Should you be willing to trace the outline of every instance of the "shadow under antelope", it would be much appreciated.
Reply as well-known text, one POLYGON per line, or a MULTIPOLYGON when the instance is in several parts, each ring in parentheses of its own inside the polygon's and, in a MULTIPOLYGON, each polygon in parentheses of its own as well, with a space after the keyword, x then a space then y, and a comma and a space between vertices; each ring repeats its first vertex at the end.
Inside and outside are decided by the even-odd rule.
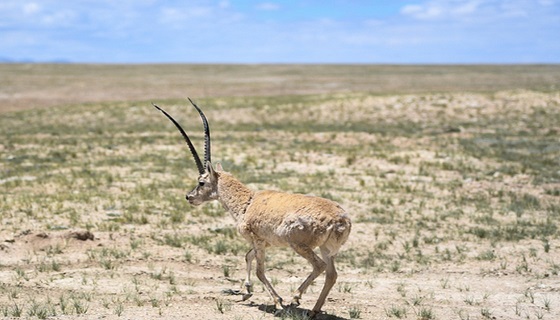
POLYGON ((343 208, 338 204, 330 200, 318 197, 273 191, 253 191, 227 172, 223 171, 222 166, 218 163, 215 169, 211 162, 211 145, 209 125, 206 117, 200 108, 189 98, 191 103, 199 113, 203 123, 205 138, 204 162, 201 161, 189 137, 175 119, 162 109, 154 104, 177 128, 185 140, 192 154, 199 172, 198 182, 196 187, 185 196, 190 204, 197 206, 209 201, 218 200, 236 221, 237 230, 250 244, 252 248, 246 255, 246 278, 245 282, 246 292, 243 296, 243 301, 252 296, 251 270, 252 262, 256 257, 256 275, 266 288, 274 300, 277 310, 298 306, 302 295, 313 281, 326 270, 325 282, 317 301, 309 314, 312 318, 319 313, 327 297, 337 278, 334 260, 341 247, 348 239, 351 229, 351 221, 343 208), (265 249, 274 246, 288 246, 311 263, 313 269, 311 273, 294 293, 290 306, 284 306, 282 299, 274 289, 265 275, 265 249), (321 258, 313 250, 318 247, 320 252, 321 258))

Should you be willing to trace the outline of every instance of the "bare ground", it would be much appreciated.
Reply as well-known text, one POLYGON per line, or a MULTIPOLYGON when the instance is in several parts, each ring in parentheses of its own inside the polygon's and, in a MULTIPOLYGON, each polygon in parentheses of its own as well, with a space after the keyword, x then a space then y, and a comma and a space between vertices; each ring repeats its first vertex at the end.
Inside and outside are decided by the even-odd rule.
MULTIPOLYGON (((560 241, 557 226, 560 215, 558 156, 560 93, 517 90, 485 94, 466 92, 376 95, 366 94, 335 94, 305 103, 298 100, 254 107, 226 97, 209 100, 208 116, 214 127, 214 156, 242 176, 255 189, 284 189, 333 197, 348 209, 354 221, 353 232, 338 260, 339 279, 318 319, 560 319, 560 241)), ((244 303, 239 296, 223 294, 225 289, 240 289, 244 273, 244 245, 237 235, 228 233, 234 221, 216 206, 187 210, 187 215, 173 223, 173 206, 182 206, 182 198, 194 178, 192 168, 178 172, 185 165, 173 129, 146 126, 152 114, 132 104, 122 107, 141 128, 113 134, 110 129, 113 117, 106 114, 121 103, 108 102, 108 109, 97 104, 74 111, 65 108, 51 116, 28 111, 23 118, 33 123, 85 126, 95 122, 107 122, 97 141, 95 133, 72 131, 55 136, 56 130, 45 126, 42 133, 17 133, 20 119, 8 111, 9 141, 0 143, 2 203, 0 238, 0 315, 8 318, 117 319, 191 318, 196 319, 294 319, 313 305, 324 281, 320 278, 312 285, 294 314, 275 314, 270 297, 255 278, 255 295, 244 303), (61 156, 41 147, 58 141, 62 151, 75 153, 59 167, 36 168, 33 161, 61 156), (155 155, 171 159, 160 166, 153 158, 134 158, 155 155), (106 139, 129 139, 128 143, 106 145, 106 139), (130 162, 104 163, 121 156, 130 162), (88 175, 94 176, 95 190, 89 184, 88 175), (64 194, 63 200, 53 201, 57 193, 64 194), (155 136, 157 140, 135 141, 155 136), (77 137, 80 143, 68 142, 77 137), (81 173, 84 166, 91 172, 81 173)), ((311 269, 304 260, 289 250, 280 248, 268 251, 268 276, 286 301, 311 269)), ((43 106, 80 102, 99 102, 96 97, 66 97, 59 91, 39 90, 8 99, 11 110, 28 104, 43 106)), ((102 85, 90 89, 105 96, 101 100, 126 100, 137 94, 121 96, 102 85)), ((258 95, 261 91, 248 88, 240 95, 258 95)), ((176 114, 185 109, 174 105, 168 107, 176 114)), ((177 97, 169 91, 162 100, 177 97)), ((167 82, 156 77, 149 82, 167 82)))
MULTIPOLYGON (((274 315, 273 304, 263 287, 256 285, 256 293, 250 301, 242 302, 239 296, 229 296, 222 293, 223 289, 241 289, 240 281, 244 276, 244 264, 241 257, 228 257, 232 268, 230 277, 224 277, 221 262, 204 253, 196 254, 198 258, 189 264, 182 260, 183 251, 148 243, 150 258, 132 256, 123 261, 113 270, 108 270, 90 261, 85 253, 87 249, 119 247, 131 241, 128 235, 103 236, 94 240, 82 241, 66 237, 67 233, 31 234, 15 238, 11 245, 4 245, 3 253, 11 257, 3 260, 4 267, 0 275, 6 294, 2 304, 11 307, 18 302, 27 314, 32 307, 23 300, 37 301, 42 304, 50 298, 59 309, 61 296, 68 299, 67 315, 60 314, 57 318, 118 319, 188 318, 223 319, 272 319, 280 317, 274 315), (60 246, 64 253, 57 256, 63 271, 37 272, 37 267, 45 253, 54 246, 60 246), (77 316, 73 305, 73 296, 87 307, 87 313, 77 316), (20 277, 14 272, 13 267, 20 267, 26 275, 20 277), (12 300, 6 301, 7 295, 16 295, 12 300), (120 315, 118 308, 124 306, 120 315)), ((339 283, 333 290, 319 319, 350 319, 351 310, 358 310, 360 319, 385 319, 402 309, 402 319, 478 319, 493 318, 498 319, 535 318, 556 319, 560 314, 558 308, 560 281, 557 274, 550 274, 548 262, 529 257, 530 270, 519 272, 514 269, 522 262, 515 256, 539 244, 531 240, 498 249, 497 255, 511 257, 503 268, 491 262, 441 263, 418 270, 400 270, 396 272, 370 272, 345 266, 339 269, 339 283)), ((276 288, 286 297, 304 278, 305 273, 309 270, 304 261, 285 251, 282 255, 297 262, 286 268, 269 270, 268 276, 277 281, 276 288)), ((364 238, 371 238, 370 232, 359 225, 347 247, 360 247, 364 238)), ((302 308, 311 308, 323 282, 318 280, 304 297, 302 308)), ((551 244, 558 250, 558 240, 551 244)))
MULTIPOLYGON (((272 302, 261 286, 250 302, 241 302, 239 297, 222 295, 222 289, 240 289, 240 281, 243 277, 243 263, 241 258, 230 257, 231 276, 224 277, 221 263, 201 252, 199 260, 189 263, 182 262, 182 250, 172 250, 152 244, 153 252, 149 258, 131 257, 120 263, 115 270, 108 270, 90 261, 84 250, 105 247, 114 248, 131 240, 125 235, 106 239, 100 238, 90 241, 56 239, 57 234, 30 234, 19 238, 5 251, 12 257, 2 262, 6 266, 17 266, 24 270, 25 275, 19 278, 13 270, 3 270, 0 281, 8 286, 3 289, 16 296, 8 306, 29 299, 44 303, 50 296, 58 306, 60 297, 85 294, 81 301, 88 307, 87 313, 78 318, 118 318, 118 308, 122 300, 124 318, 137 319, 188 317, 227 319, 273 319, 272 302), (63 271, 42 273, 35 270, 41 262, 42 252, 48 251, 53 246, 60 246, 65 253, 57 256, 63 271), (26 262, 26 257, 33 256, 33 261, 26 262)), ((414 271, 405 270, 367 274, 360 270, 344 267, 340 269, 339 285, 332 292, 325 309, 328 314, 318 319, 348 319, 352 307, 359 311, 362 319, 384 319, 395 308, 404 308, 407 318, 417 319, 422 310, 429 310, 429 318, 446 319, 457 319, 461 318, 482 319, 484 310, 498 319, 547 317, 554 320, 558 315, 557 309, 559 281, 557 275, 550 273, 548 262, 533 258, 529 259, 530 269, 523 272, 514 269, 522 263, 518 258, 507 259, 507 267, 498 267, 493 263, 474 262, 457 264, 452 262, 414 271)), ((279 282, 275 286, 285 297, 302 280, 307 268, 301 259, 295 258, 297 267, 293 265, 286 270, 271 270, 268 275, 279 282)), ((495 254, 514 257, 539 244, 529 241, 507 248, 502 248, 495 254)), ((321 281, 317 282, 305 297, 302 307, 310 308, 320 289, 321 281)), ((347 247, 359 247, 359 236, 354 238, 347 247)), ((75 311, 67 309, 63 318, 73 318, 75 311)), ((21 303, 26 313, 32 308, 25 303, 21 303)), ((369 234, 357 227, 356 233, 369 234)), ((559 247, 556 241, 552 246, 559 247)))

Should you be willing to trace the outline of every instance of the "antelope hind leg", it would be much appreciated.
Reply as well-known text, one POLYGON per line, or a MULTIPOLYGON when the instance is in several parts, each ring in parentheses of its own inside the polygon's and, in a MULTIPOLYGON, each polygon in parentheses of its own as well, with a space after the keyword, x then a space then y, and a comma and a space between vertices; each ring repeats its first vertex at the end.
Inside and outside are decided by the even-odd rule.
POLYGON ((335 268, 334 261, 335 256, 329 256, 328 251, 321 248, 321 253, 323 258, 326 263, 326 271, 325 282, 318 299, 310 314, 311 318, 315 317, 320 312, 323 305, 330 291, 336 282, 337 278, 337 272, 335 268))
POLYGON ((299 306, 302 294, 306 291, 310 284, 325 270, 326 266, 325 262, 315 254, 311 248, 303 246, 292 245, 292 247, 296 252, 307 260, 312 265, 313 269, 311 273, 295 292, 290 306, 299 306))

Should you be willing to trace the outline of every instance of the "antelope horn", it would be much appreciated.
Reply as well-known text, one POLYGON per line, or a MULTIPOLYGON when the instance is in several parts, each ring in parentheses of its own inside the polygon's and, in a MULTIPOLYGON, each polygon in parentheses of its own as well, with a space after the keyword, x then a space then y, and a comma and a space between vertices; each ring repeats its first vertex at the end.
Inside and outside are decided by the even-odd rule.
POLYGON ((176 120, 172 117, 165 111, 155 104, 153 102, 152 105, 164 114, 177 128, 178 129, 185 140, 192 154, 199 172, 200 174, 204 174, 205 170, 198 155, 194 146, 186 133, 176 120))
POLYGON ((200 108, 189 98, 188 99, 198 112, 202 120, 204 128, 205 140, 205 146, 204 163, 205 168, 207 164, 211 162, 211 151, 210 134, 209 125, 206 117, 200 108))

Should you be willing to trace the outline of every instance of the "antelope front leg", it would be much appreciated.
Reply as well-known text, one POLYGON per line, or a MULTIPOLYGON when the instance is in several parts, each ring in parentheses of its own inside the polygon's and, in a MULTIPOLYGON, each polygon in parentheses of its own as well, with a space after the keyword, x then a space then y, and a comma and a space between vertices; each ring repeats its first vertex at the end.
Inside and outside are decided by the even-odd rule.
POLYGON ((259 279, 265 286, 274 300, 276 309, 279 310, 283 310, 284 308, 282 303, 283 301, 281 297, 277 293, 272 286, 268 280, 265 275, 265 264, 264 266, 265 258, 265 252, 264 245, 258 247, 254 247, 255 256, 257 261, 257 265, 256 274, 259 279))
POLYGON ((245 258, 246 264, 246 273, 247 271, 246 278, 244 284, 244 285, 246 289, 246 293, 242 295, 242 300, 245 301, 250 298, 253 294, 252 292, 253 290, 252 284, 250 279, 251 275, 252 262, 255 257, 255 251, 256 250, 252 249, 246 254, 245 258))

